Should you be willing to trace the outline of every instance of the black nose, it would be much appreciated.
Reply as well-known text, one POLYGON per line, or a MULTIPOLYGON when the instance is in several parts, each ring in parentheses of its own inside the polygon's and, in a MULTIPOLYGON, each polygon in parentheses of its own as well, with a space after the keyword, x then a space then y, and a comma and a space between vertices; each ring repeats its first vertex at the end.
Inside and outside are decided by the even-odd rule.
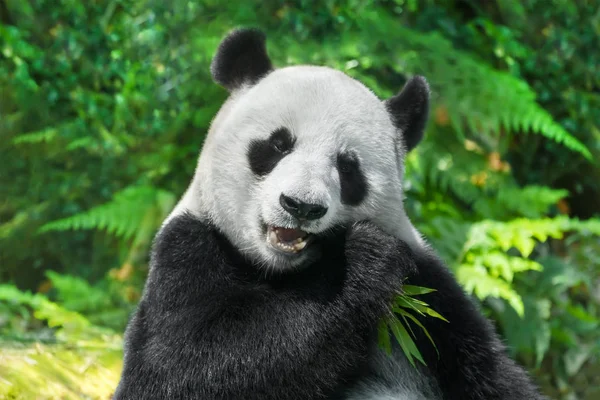
POLYGON ((298 219, 305 220, 313 220, 318 219, 324 216, 327 211, 327 207, 322 206, 322 205, 306 203, 296 199, 281 194, 280 199, 280 204, 287 212, 293 216, 298 219))

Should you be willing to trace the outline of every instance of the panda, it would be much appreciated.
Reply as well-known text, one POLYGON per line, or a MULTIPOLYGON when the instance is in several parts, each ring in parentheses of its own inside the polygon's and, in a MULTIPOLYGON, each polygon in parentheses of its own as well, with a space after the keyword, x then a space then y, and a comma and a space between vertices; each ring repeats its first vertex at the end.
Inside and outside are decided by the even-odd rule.
POLYGON ((152 247, 150 271, 141 300, 126 329, 123 373, 113 398, 117 400, 150 399, 211 399, 482 400, 531 400, 544 399, 524 369, 509 358, 491 323, 485 319, 411 223, 404 210, 402 183, 405 155, 421 141, 428 114, 429 88, 425 78, 413 76, 396 96, 383 101, 356 80, 339 71, 319 66, 296 66, 274 69, 267 53, 265 35, 255 28, 233 30, 221 43, 210 67, 214 80, 231 93, 211 124, 190 186, 158 232, 152 247), (377 346, 377 324, 390 310, 390 303, 406 283, 437 289, 424 299, 450 322, 429 318, 419 319, 434 339, 437 349, 415 328, 415 341, 427 365, 411 366, 398 345, 389 356, 377 346))

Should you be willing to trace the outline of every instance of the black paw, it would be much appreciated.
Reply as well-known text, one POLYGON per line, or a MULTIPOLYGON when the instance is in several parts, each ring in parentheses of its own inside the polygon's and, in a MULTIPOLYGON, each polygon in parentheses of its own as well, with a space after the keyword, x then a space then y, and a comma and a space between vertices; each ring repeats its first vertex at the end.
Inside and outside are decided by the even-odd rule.
POLYGON ((385 232, 374 224, 368 221, 354 223, 349 229, 346 236, 345 253, 349 270, 353 277, 372 287, 378 286, 384 289, 399 290, 402 282, 407 278, 410 273, 416 269, 411 250, 407 244, 398 238, 385 232))

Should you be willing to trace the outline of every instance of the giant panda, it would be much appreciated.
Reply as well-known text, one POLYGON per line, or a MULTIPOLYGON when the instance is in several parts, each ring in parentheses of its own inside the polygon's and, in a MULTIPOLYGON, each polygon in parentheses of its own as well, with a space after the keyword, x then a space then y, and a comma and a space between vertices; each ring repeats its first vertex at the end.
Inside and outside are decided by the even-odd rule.
POLYGON ((151 253, 151 267, 141 301, 126 330, 123 373, 113 399, 220 399, 492 400, 534 400, 543 398, 525 371, 508 357, 490 322, 486 320, 413 226, 403 208, 402 182, 405 155, 420 142, 428 115, 429 91, 425 78, 412 77, 398 95, 383 101, 360 83, 338 70, 316 66, 273 67, 267 52, 264 33, 246 28, 233 31, 221 42, 210 68, 215 81, 230 91, 230 96, 213 120, 189 188, 157 233, 151 253), (429 318, 420 319, 437 345, 437 351, 415 328, 416 342, 428 366, 411 366, 398 346, 390 356, 378 348, 376 334, 378 321, 390 311, 390 302, 406 283, 438 289, 424 299, 450 322, 429 318))

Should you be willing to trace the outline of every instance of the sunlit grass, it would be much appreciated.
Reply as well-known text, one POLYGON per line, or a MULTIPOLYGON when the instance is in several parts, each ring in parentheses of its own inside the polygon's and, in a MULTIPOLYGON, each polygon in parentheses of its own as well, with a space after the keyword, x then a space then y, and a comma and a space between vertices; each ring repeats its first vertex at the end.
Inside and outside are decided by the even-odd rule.
POLYGON ((13 343, 0 343, 0 399, 46 400, 55 399, 67 400, 96 399, 110 399, 119 379, 122 366, 122 352, 119 343, 90 342, 80 346, 71 344, 53 344, 49 345, 38 343, 29 344, 13 343))

